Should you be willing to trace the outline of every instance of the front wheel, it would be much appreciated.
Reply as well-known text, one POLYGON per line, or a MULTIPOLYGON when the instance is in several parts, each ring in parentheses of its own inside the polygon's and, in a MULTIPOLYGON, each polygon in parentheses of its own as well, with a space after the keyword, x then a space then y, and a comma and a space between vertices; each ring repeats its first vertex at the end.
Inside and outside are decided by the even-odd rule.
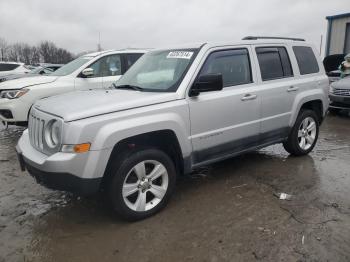
POLYGON ((298 156, 305 155, 312 151, 317 141, 319 132, 319 123, 318 118, 314 111, 310 110, 304 110, 299 113, 299 115, 288 137, 287 141, 284 142, 283 145, 286 151, 293 155, 298 156))
POLYGON ((172 160, 162 151, 150 148, 137 151, 130 154, 126 154, 120 161, 116 161, 115 166, 111 169, 112 181, 109 187, 109 194, 115 211, 123 218, 130 221, 134 221, 143 219, 153 215, 165 207, 174 189, 176 180, 176 171, 172 160))

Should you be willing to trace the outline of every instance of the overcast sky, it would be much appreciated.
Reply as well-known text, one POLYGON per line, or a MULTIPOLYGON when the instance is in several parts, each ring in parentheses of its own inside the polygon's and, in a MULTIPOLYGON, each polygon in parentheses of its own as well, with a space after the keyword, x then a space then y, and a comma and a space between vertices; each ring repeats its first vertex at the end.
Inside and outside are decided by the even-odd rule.
POLYGON ((268 35, 298 37, 302 37, 319 46, 321 33, 325 37, 327 24, 325 18, 329 15, 350 12, 349 0, 214 0, 95 0, 0 0, 0 37, 4 38, 11 43, 20 41, 32 44, 36 44, 42 40, 49 40, 75 53, 88 50, 95 50, 97 47, 99 31, 101 36, 101 44, 104 49, 109 49, 129 47, 157 47, 195 42, 222 41, 238 40, 246 35, 268 35))

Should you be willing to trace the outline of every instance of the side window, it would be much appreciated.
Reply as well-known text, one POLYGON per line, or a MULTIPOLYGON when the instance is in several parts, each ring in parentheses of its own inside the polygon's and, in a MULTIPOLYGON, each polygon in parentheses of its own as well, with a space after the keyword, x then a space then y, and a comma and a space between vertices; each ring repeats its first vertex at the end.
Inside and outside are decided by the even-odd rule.
POLYGON ((0 71, 8 71, 16 69, 16 68, 20 66, 17 64, 12 64, 0 63, 0 71))
POLYGON ((250 83, 252 82, 252 78, 249 54, 247 49, 233 49, 235 50, 216 51, 210 54, 202 68, 199 75, 214 74, 222 74, 224 87, 233 86, 237 85, 250 83))
POLYGON ((132 54, 128 54, 126 55, 127 65, 127 69, 129 69, 143 54, 134 53, 132 54))
POLYGON ((121 59, 120 55, 110 55, 101 58, 88 67, 94 69, 94 75, 91 77, 101 77, 110 76, 121 75, 122 70, 121 69, 121 59))
POLYGON ((294 52, 296 57, 300 72, 301 75, 310 74, 319 72, 319 68, 317 60, 313 51, 312 48, 304 46, 294 46, 293 49, 294 52))
POLYGON ((262 80, 265 81, 284 78, 293 76, 293 73, 289 57, 287 51, 284 47, 258 47, 256 49, 262 80))

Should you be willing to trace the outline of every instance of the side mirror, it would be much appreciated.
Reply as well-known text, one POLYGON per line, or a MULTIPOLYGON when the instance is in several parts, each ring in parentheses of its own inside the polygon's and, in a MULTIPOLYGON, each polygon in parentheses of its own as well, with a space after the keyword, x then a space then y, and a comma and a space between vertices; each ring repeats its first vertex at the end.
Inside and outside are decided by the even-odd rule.
POLYGON ((82 76, 85 77, 89 77, 94 75, 94 69, 92 68, 85 68, 81 73, 82 76))
POLYGON ((194 83, 190 91, 189 95, 190 97, 197 96, 202 92, 219 91, 223 89, 223 79, 221 74, 206 74, 208 75, 203 75, 198 78, 194 83))

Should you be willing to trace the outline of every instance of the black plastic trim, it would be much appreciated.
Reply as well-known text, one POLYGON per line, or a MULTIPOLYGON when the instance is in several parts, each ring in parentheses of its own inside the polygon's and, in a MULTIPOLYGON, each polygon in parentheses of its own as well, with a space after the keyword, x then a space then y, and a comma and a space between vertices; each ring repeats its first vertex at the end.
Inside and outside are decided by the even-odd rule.
POLYGON ((284 127, 286 128, 281 128, 261 134, 256 135, 233 141, 202 150, 193 152, 193 158, 195 166, 202 165, 202 163, 216 162, 216 159, 226 158, 226 156, 232 156, 237 155, 243 152, 254 150, 268 145, 281 142, 287 138, 291 127, 284 127))
POLYGON ((68 173, 63 173, 45 172, 38 169, 34 167, 26 162, 21 154, 18 154, 19 159, 23 159, 19 161, 24 165, 23 168, 27 169, 30 175, 34 177, 38 183, 43 185, 48 188, 55 190, 65 191, 70 192, 74 194, 82 196, 93 195, 99 191, 102 178, 84 179, 68 173))

